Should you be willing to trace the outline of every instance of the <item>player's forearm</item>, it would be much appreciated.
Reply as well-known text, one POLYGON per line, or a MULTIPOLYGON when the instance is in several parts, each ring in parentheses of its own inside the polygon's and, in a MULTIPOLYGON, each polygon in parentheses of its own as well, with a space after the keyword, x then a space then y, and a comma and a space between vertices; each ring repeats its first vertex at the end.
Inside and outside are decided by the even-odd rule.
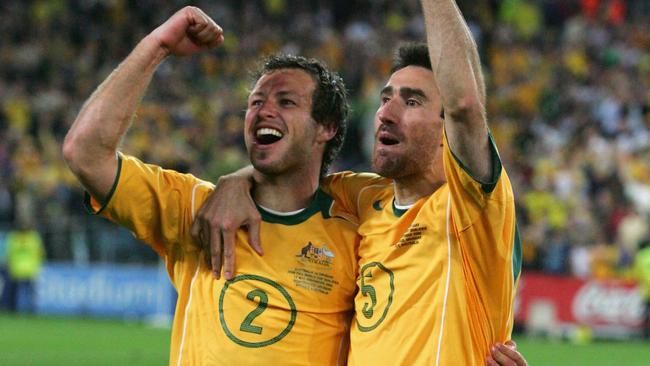
POLYGON ((254 171, 255 171, 253 166, 252 165, 248 165, 246 166, 241 168, 236 171, 229 174, 223 177, 237 177, 245 180, 249 180, 247 181, 252 184, 253 183, 254 171))
POLYGON ((220 177, 218 183, 219 184, 224 181, 233 182, 247 192, 251 190, 255 182, 254 177, 254 173, 255 171, 252 165, 248 165, 242 168, 241 168, 236 171, 224 176, 220 177))
POLYGON ((432 65, 445 114, 445 129, 450 148, 475 178, 483 182, 489 182, 494 179, 492 170, 493 164, 487 136, 488 132, 485 108, 485 87, 476 45, 459 9, 453 0, 421 0, 425 17, 428 44, 432 65))
POLYGON ((88 189, 100 199, 111 189, 117 167, 115 156, 118 145, 128 127, 157 67, 168 54, 153 37, 145 37, 131 53, 96 90, 85 103, 65 138, 63 150, 65 159, 71 169, 88 189))
POLYGON ((137 107, 141 100, 156 68, 167 54, 152 38, 144 38, 131 53, 109 76, 95 91, 87 101, 81 110, 66 137, 66 146, 69 142, 74 142, 74 150, 78 151, 82 158, 91 160, 97 158, 114 155, 118 144, 128 127, 137 107))
POLYGON ((469 29, 455 2, 451 0, 421 0, 426 26, 428 45, 433 69, 443 101, 446 114, 456 115, 459 122, 469 118, 463 115, 470 112, 483 113, 485 102, 485 87, 479 58, 476 46, 469 29))

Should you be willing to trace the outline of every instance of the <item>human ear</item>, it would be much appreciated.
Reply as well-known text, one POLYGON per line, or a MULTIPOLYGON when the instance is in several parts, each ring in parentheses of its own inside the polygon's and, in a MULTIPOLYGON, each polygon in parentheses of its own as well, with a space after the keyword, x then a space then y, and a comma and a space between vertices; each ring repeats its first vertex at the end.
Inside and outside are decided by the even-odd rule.
POLYGON ((335 137, 338 130, 338 127, 334 123, 322 124, 319 123, 317 126, 317 141, 320 142, 325 143, 329 141, 335 137))

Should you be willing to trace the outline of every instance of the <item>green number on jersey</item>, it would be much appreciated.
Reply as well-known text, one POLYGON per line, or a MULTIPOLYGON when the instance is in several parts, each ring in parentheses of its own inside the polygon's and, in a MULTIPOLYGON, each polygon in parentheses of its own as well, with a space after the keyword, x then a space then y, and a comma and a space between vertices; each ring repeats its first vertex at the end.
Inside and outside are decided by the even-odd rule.
POLYGON ((361 292, 364 297, 369 296, 371 301, 371 305, 369 306, 368 302, 364 303, 362 311, 363 315, 368 319, 372 318, 374 311, 375 306, 377 305, 376 292, 374 287, 365 283, 365 278, 372 278, 372 274, 368 271, 369 272, 361 276, 361 292))
POLYGON ((246 274, 239 275, 225 283, 221 291, 218 304, 219 314, 219 320, 223 330, 229 339, 243 347, 254 348, 266 347, 283 339, 291 330, 297 319, 297 310, 294 302, 287 290, 273 280, 257 275, 246 274), (233 317, 233 325, 239 324, 239 335, 233 333, 228 325, 226 312, 224 310, 224 303, 229 296, 240 298, 245 291, 249 291, 245 297, 252 302, 257 302, 257 306, 241 320, 238 311, 233 317), (280 329, 280 324, 268 323, 267 317, 257 318, 267 309, 275 314, 271 318, 290 316, 285 327, 280 329), (279 302, 268 307, 269 303, 269 297, 279 302), (263 326, 253 325, 254 320, 263 326), (239 286, 239 290, 228 291, 239 286), (262 332, 266 333, 261 337, 262 332))
MULTIPOLYGON (((368 332, 377 328, 383 321, 386 317, 393 300, 394 292, 394 273, 379 262, 371 262, 362 266, 360 278, 360 293, 364 301, 362 309, 357 309, 356 321, 359 330, 363 332, 368 332), (379 290, 379 296, 382 301, 377 301, 377 290, 379 290), (372 285, 367 283, 371 281, 372 285), (363 317, 359 316, 363 313, 363 317)), ((359 302, 355 306, 360 306, 359 302)))
POLYGON ((259 298, 259 302, 257 307, 252 311, 248 314, 240 326, 240 330, 246 332, 258 334, 262 333, 263 328, 259 326, 252 325, 253 320, 258 316, 266 309, 268 302, 268 296, 263 290, 259 289, 251 290, 247 295, 247 299, 255 302, 255 298, 259 298))

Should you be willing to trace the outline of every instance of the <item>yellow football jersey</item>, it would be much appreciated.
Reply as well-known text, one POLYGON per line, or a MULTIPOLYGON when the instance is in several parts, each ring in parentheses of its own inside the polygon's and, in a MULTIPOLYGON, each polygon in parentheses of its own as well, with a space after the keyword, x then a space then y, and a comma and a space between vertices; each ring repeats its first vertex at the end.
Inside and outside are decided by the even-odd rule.
POLYGON ((236 256, 237 260, 236 277, 229 281, 214 279, 205 255, 191 237, 190 231, 194 216, 213 186, 188 174, 182 174, 144 163, 132 157, 120 155, 118 174, 114 187, 104 207, 88 197, 90 209, 131 230, 135 236, 148 244, 164 259, 169 276, 178 293, 171 338, 170 365, 329 365, 344 364, 347 357, 349 329, 356 287, 358 237, 355 225, 337 216, 339 209, 329 196, 318 190, 312 203, 300 213, 286 217, 262 210, 261 239, 266 253, 261 258, 249 247, 246 233, 241 229, 237 234, 236 256))
POLYGON ((392 181, 367 174, 343 173, 330 177, 324 186, 354 214, 358 214, 360 234, 358 292, 355 299, 355 317, 351 330, 349 365, 483 365, 491 345, 508 340, 512 329, 514 296, 520 269, 520 254, 512 189, 490 136, 495 180, 490 184, 481 184, 471 177, 451 152, 445 140, 444 149, 444 165, 447 182, 430 196, 421 199, 407 210, 395 207, 392 181))

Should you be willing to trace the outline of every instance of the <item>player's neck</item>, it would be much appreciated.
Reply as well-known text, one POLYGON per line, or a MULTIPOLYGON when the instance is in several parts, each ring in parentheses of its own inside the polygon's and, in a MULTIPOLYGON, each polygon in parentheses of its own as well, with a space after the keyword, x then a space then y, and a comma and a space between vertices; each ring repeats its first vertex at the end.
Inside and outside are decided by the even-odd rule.
POLYGON ((287 212, 298 210, 306 207, 310 204, 319 185, 319 179, 318 172, 307 174, 303 172, 298 172, 288 173, 276 176, 269 176, 256 171, 254 174, 255 186, 253 193, 253 198, 257 204, 276 211, 287 212))
POLYGON ((438 170, 433 170, 423 174, 415 174, 410 176, 402 177, 394 180, 394 190, 395 200, 398 205, 411 205, 421 198, 432 194, 443 185, 445 184, 446 180, 443 172, 438 170))

